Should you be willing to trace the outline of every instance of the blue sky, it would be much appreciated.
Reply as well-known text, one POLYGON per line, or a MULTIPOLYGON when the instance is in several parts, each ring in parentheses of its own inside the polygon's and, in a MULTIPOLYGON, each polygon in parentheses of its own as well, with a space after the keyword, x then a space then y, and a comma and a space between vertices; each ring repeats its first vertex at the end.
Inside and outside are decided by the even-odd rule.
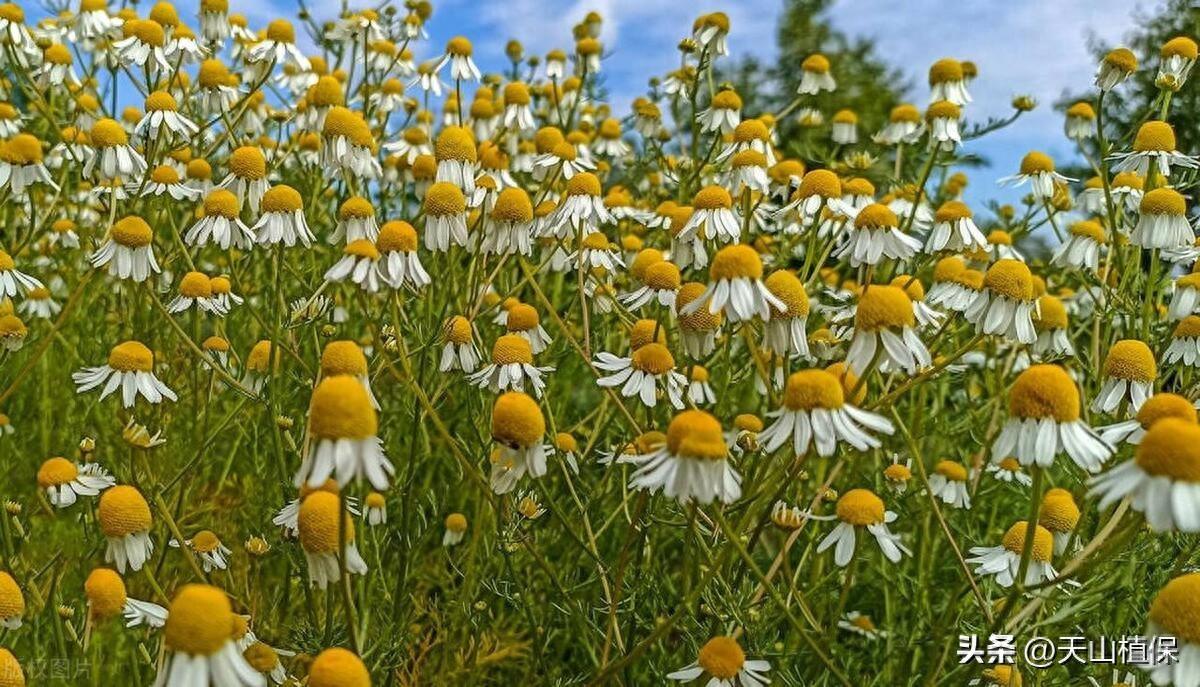
MULTIPOLYGON (((1023 153, 1037 148, 1061 160, 1075 156, 1072 144, 1063 137, 1061 117, 1049 105, 1066 91, 1089 86, 1095 66, 1086 46, 1089 35, 1114 44, 1133 23, 1136 11, 1150 12, 1160 5, 1159 0, 965 0, 955 3, 938 0, 842 0, 834 5, 829 19, 846 34, 875 38, 880 56, 903 67, 916 87, 912 99, 922 105, 927 97, 924 76, 928 64, 946 55, 975 61, 981 72, 972 89, 975 100, 966 115, 977 121, 1010 113, 1010 98, 1017 93, 1032 94, 1041 105, 1010 128, 972 144, 972 150, 986 156, 994 166, 973 172, 969 198, 977 203, 989 198, 1017 199, 1021 192, 998 188, 994 180, 1014 172, 1023 153)), ((606 81, 616 111, 624 112, 628 101, 645 90, 646 74, 661 74, 677 66, 676 45, 698 13, 720 10, 731 16, 731 51, 771 59, 776 52, 774 28, 783 0, 711 0, 694 4, 671 0, 510 0, 503 2, 472 0, 443 0, 435 4, 429 51, 439 50, 447 38, 459 33, 472 37, 482 66, 497 65, 506 41, 514 36, 535 52, 570 46, 570 27, 592 9, 606 17, 603 39, 612 56, 605 62, 606 81)))

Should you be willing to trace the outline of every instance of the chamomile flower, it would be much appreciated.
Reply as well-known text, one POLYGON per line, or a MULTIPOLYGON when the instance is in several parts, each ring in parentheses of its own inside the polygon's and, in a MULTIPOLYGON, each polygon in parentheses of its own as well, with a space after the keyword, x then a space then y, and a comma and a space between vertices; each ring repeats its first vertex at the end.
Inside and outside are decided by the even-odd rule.
POLYGON ((179 294, 167 306, 168 312, 175 313, 184 312, 194 307, 198 310, 219 316, 223 316, 226 312, 219 299, 214 298, 212 292, 211 279, 202 272, 193 271, 185 274, 179 283, 179 294))
POLYGON ((508 187, 500 191, 490 211, 487 230, 480 247, 484 253, 505 255, 514 254, 529 255, 532 251, 532 232, 534 211, 530 197, 524 189, 517 187, 508 187))
POLYGON ((742 101, 738 94, 732 89, 719 90, 713 97, 709 105, 697 115, 697 120, 703 131, 723 135, 731 134, 741 120, 742 101))
POLYGON ((260 210, 262 200, 270 185, 267 179, 267 164, 265 155, 261 149, 251 146, 242 146, 231 152, 228 161, 230 172, 220 183, 219 187, 233 192, 236 197, 238 211, 247 205, 252 213, 257 214, 260 210))
POLYGON ((598 177, 589 172, 581 172, 572 176, 566 184, 565 197, 556 208, 541 236, 551 236, 561 239, 594 233, 602 226, 614 223, 615 219, 605 205, 602 195, 602 188, 598 177))
POLYGON ((37 480, 39 488, 45 491, 49 502, 55 507, 64 508, 73 505, 80 496, 94 496, 115 484, 115 480, 103 467, 96 463, 78 464, 61 457, 55 457, 47 460, 41 465, 37 473, 37 480))
POLYGON ((309 421, 310 444, 294 480, 296 486, 306 483, 311 487, 319 486, 332 475, 343 486, 364 476, 376 490, 386 489, 394 469, 384 452, 382 443, 378 436, 378 418, 371 395, 360 380, 354 375, 337 375, 323 378, 313 392, 310 404, 309 421))
POLYGON ((1018 186, 1028 183, 1035 199, 1049 201, 1054 197, 1057 185, 1074 181, 1056 172, 1053 160, 1047 155, 1039 151, 1031 151, 1022 158, 1018 174, 1003 178, 998 181, 1001 185, 1018 186))
POLYGON ((415 229, 406 222, 398 220, 385 223, 381 228, 375 246, 380 255, 377 265, 379 276, 393 288, 407 287, 417 291, 429 285, 433 281, 421 263, 417 253, 418 241, 415 229))
POLYGON ((1187 216, 1187 209, 1184 197, 1177 191, 1168 187, 1160 187, 1146 192, 1141 198, 1139 218, 1129 237, 1130 243, 1141 248, 1152 249, 1177 249, 1191 246, 1195 237, 1187 216))
POLYGON ((434 67, 434 72, 439 72, 446 64, 450 64, 450 75, 452 79, 466 81, 480 81, 481 73, 473 59, 473 47, 470 40, 462 36, 455 36, 447 42, 445 52, 434 67))
POLYGON ((1032 486, 1032 477, 1022 469, 1020 461, 1012 457, 1005 457, 1001 458, 994 456, 992 460, 984 470, 990 474, 997 480, 1008 483, 1015 482, 1025 487, 1032 486))
POLYGON ((192 201, 200 195, 200 191, 185 184, 174 167, 169 165, 161 165, 151 170, 147 181, 143 183, 137 182, 132 182, 126 185, 126 190, 132 193, 140 188, 142 197, 159 196, 168 196, 177 201, 192 201))
MULTIPOLYGON (((189 539, 184 540, 183 544, 193 551, 198 557, 205 572, 210 572, 214 570, 225 570, 228 566, 228 556, 233 552, 221 542, 215 533, 209 530, 200 530, 189 539)), ((180 544, 177 540, 171 539, 168 545, 174 548, 179 548, 180 544)))
POLYGON ((825 56, 819 53, 813 53, 805 58, 801 64, 801 80, 796 92, 801 95, 815 95, 823 91, 834 91, 836 87, 836 81, 830 73, 830 62, 825 56))
POLYGON ((550 447, 544 443, 546 424, 541 409, 533 398, 519 391, 511 391, 499 395, 493 405, 491 421, 491 436, 498 446, 492 458, 490 485, 494 492, 501 495, 511 492, 526 474, 536 478, 544 476, 547 470, 546 459, 550 447))
POLYGON ((475 346, 471 322, 461 315, 456 315, 447 320, 442 329, 443 348, 439 367, 439 371, 444 372, 459 369, 468 374, 474 372, 480 361, 479 353, 475 346))
POLYGON ((820 553, 831 548, 835 549, 834 561, 840 567, 846 567, 855 553, 858 528, 863 528, 874 537, 885 557, 893 563, 898 563, 905 554, 911 555, 911 551, 902 544, 900 536, 891 532, 887 525, 897 520, 897 514, 888 510, 880 497, 868 489, 855 488, 838 497, 834 516, 827 517, 809 516, 818 519, 834 519, 839 522, 818 545, 816 552, 820 553))
POLYGON ((1144 402, 1134 418, 1096 429, 1103 439, 1114 445, 1124 442, 1133 445, 1139 444, 1149 428, 1159 420, 1170 417, 1193 423, 1197 423, 1197 411, 1193 403, 1184 397, 1173 393, 1162 392, 1153 395, 1144 402))
POLYGON ((226 251, 232 248, 245 250, 253 246, 256 236, 240 219, 239 201, 234 193, 223 188, 214 188, 205 197, 203 205, 203 216, 190 227, 183 237, 185 242, 191 246, 202 247, 211 243, 226 251))
POLYGON ((101 530, 107 541, 105 560, 113 563, 122 574, 128 569, 138 572, 149 559, 154 547, 149 531, 152 524, 152 518, 148 503, 135 487, 126 485, 116 485, 104 491, 99 501, 97 519, 101 530))
POLYGON ((34 289, 44 288, 43 284, 37 279, 16 269, 15 261, 8 252, 0 249, 0 298, 12 298, 22 295, 28 296, 34 289))
POLYGON ((836 174, 828 170, 819 169, 807 172, 803 177, 798 187, 792 196, 790 202, 777 211, 776 220, 787 221, 790 214, 796 214, 797 220, 794 230, 783 229, 788 233, 799 233, 804 225, 819 217, 822 210, 827 207, 838 214, 854 214, 841 200, 841 183, 836 174))
POLYGON ((722 248, 716 254, 710 267, 710 283, 703 294, 680 308, 679 312, 684 315, 693 314, 706 305, 710 313, 722 312, 732 322, 739 322, 758 317, 765 322, 770 319, 772 307, 777 311, 787 311, 787 306, 768 290, 762 279, 763 268, 761 256, 753 247, 745 244, 733 244, 722 248))
POLYGON ((837 145, 852 145, 858 142, 858 116, 854 111, 847 109, 842 109, 837 111, 831 119, 831 140, 837 145))
POLYGON ((539 398, 546 387, 543 375, 553 371, 554 367, 539 367, 534 365, 532 348, 529 338, 516 334, 506 334, 499 337, 493 345, 491 363, 468 376, 468 381, 475 386, 488 389, 493 393, 500 393, 508 390, 525 391, 527 381, 539 398))
POLYGON ((1035 524, 1033 533, 1029 533, 1029 522, 1017 521, 1003 535, 1000 545, 991 547, 976 546, 971 548, 966 563, 976 565, 975 574, 979 576, 994 576, 1000 586, 1006 588, 1011 587, 1020 571, 1022 558, 1028 537, 1032 536, 1033 540, 1024 580, 1019 582, 1026 587, 1054 579, 1058 574, 1051 563, 1054 550, 1054 539, 1052 533, 1040 525, 1035 524))
POLYGON ((650 452, 622 456, 618 462, 634 464, 636 468, 630 480, 630 488, 655 492, 661 490, 665 496, 676 499, 682 504, 693 502, 708 504, 715 500, 728 505, 741 496, 740 477, 730 464, 728 458, 729 451, 718 420, 708 413, 698 410, 685 410, 675 415, 668 427, 665 444, 650 452))
POLYGON ((1141 177, 1146 177, 1153 169, 1164 178, 1170 176, 1172 166, 1187 168, 1200 168, 1200 160, 1179 152, 1176 148, 1176 137, 1173 127, 1165 121, 1147 121, 1140 126, 1135 136, 1131 152, 1114 154, 1110 159, 1116 162, 1113 169, 1118 172, 1131 172, 1141 177))
POLYGON ((134 129, 134 134, 145 140, 152 140, 164 133, 170 141, 170 137, 189 138, 199 132, 199 127, 185 116, 179 113, 176 99, 167 91, 156 91, 148 95, 145 101, 146 114, 140 119, 134 129))
POLYGON ((1089 472, 1098 472, 1103 464, 1113 454, 1113 447, 1081 419, 1079 392, 1071 378, 1061 366, 1047 364, 1032 365, 1019 374, 1009 393, 1009 417, 992 446, 993 455, 1016 457, 1023 466, 1049 467, 1059 453, 1065 452, 1079 467, 1089 472))
POLYGON ((318 654, 309 667, 307 682, 308 687, 370 687, 371 682, 370 673, 361 659, 351 651, 338 647, 323 650, 318 654))
POLYGON ((341 170, 367 181, 377 178, 382 175, 382 168, 377 158, 375 140, 368 124, 361 114, 340 106, 334 106, 326 115, 322 129, 321 162, 327 170, 341 170))
POLYGON ((854 334, 846 360, 855 374, 862 374, 874 365, 884 372, 899 370, 912 374, 932 364, 928 350, 915 332, 917 324, 913 302, 905 289, 895 285, 872 285, 864 290, 857 304, 854 317, 854 334))
POLYGON ((728 191, 722 187, 713 185, 702 188, 693 197, 692 214, 674 238, 679 241, 687 241, 697 236, 707 240, 714 240, 720 243, 736 243, 740 240, 741 228, 737 215, 732 210, 732 199, 728 191))
POLYGON ((925 252, 934 253, 944 250, 959 252, 975 249, 984 249, 987 245, 987 239, 978 228, 973 219, 973 213, 966 204, 952 199, 943 204, 935 211, 933 228, 926 239, 925 252))
POLYGON ((668 674, 666 679, 684 682, 691 682, 704 675, 710 676, 706 687, 761 687, 771 682, 765 673, 771 668, 768 661, 747 659, 743 650, 735 638, 728 636, 717 636, 709 640, 700 648, 697 660, 684 668, 668 674))
POLYGON ((676 295, 676 309, 679 314, 677 319, 682 345, 688 356, 696 360, 702 359, 711 354, 716 345, 716 339, 722 320, 721 311, 714 312, 709 308, 710 300, 707 287, 703 284, 696 282, 689 282, 682 284, 676 295), (685 312, 693 302, 699 304, 689 312, 685 312))
POLYGON ((166 33, 163 25, 153 19, 144 19, 136 18, 125 21, 122 27, 124 37, 111 45, 123 66, 134 66, 145 69, 152 80, 160 75, 170 73, 173 67, 166 54, 166 33))
POLYGON ((1163 361, 1168 365, 1182 363, 1190 367, 1200 367, 1200 316, 1190 315, 1178 322, 1172 333, 1170 345, 1164 355, 1163 361))
POLYGON ((532 353, 536 355, 544 351, 552 341, 550 335, 540 323, 540 317, 536 309, 525 303, 515 303, 507 310, 508 316, 504 324, 508 334, 516 335, 526 339, 530 344, 532 353))
POLYGON ((1103 369, 1103 383, 1091 406, 1092 412, 1114 414, 1118 408, 1126 407, 1129 414, 1134 414, 1153 393, 1153 388, 1158 372, 1154 354, 1144 342, 1132 338, 1116 341, 1108 352, 1103 369))
POLYGON ((852 223, 847 231, 847 238, 832 255, 836 258, 848 258, 850 265, 856 268, 861 265, 875 265, 884 259, 907 261, 923 246, 919 240, 904 233, 899 227, 899 219, 893 211, 885 205, 876 203, 869 205, 857 212, 852 223))
POLYGON ((983 278, 982 288, 964 312, 965 318, 974 325, 976 333, 982 335, 998 335, 1025 344, 1032 344, 1037 338, 1032 321, 1032 314, 1036 305, 1033 292, 1033 275, 1023 262, 1015 259, 1000 259, 990 266, 983 278))
POLYGON ((1054 555, 1062 555, 1067 549, 1081 514, 1080 510, 1071 492, 1062 488, 1052 488, 1047 491, 1043 497, 1039 512, 1039 525, 1050 531, 1054 538, 1054 555))
POLYGON ((362 384, 368 395, 374 408, 378 411, 379 405, 371 388, 367 358, 358 343, 350 340, 338 340, 327 343, 322 352, 320 364, 320 370, 322 377, 331 377, 341 375, 353 376, 362 384))
POLYGON ((425 195, 423 206, 426 217, 426 225, 424 233, 425 249, 436 252, 447 252, 452 245, 466 246, 469 241, 466 218, 466 199, 461 189, 453 183, 440 181, 430 186, 425 195))
POLYGON ((891 422, 879 415, 860 409, 846 400, 846 391, 837 377, 823 370, 811 369, 794 372, 788 378, 783 392, 781 408, 766 415, 774 420, 758 437, 764 451, 772 452, 789 443, 794 456, 805 456, 811 445, 821 457, 832 455, 840 442, 862 451, 879 447, 881 442, 872 433, 892 434, 893 430, 891 422))
POLYGON ((312 244, 315 238, 308 226, 304 213, 304 204, 300 193, 290 186, 279 184, 270 187, 261 195, 260 206, 261 214, 258 221, 250 230, 255 233, 255 241, 260 245, 271 246, 279 244, 290 247, 300 244, 307 248, 312 244))
POLYGON ((1078 141, 1085 140, 1097 134, 1096 113, 1089 103, 1080 101, 1073 104, 1066 110, 1065 129, 1065 134, 1070 139, 1078 141))
POLYGON ((153 603, 128 597, 124 582, 117 572, 109 568, 94 568, 83 583, 90 619, 94 621, 105 621, 123 614, 127 627, 145 626, 158 629, 164 625, 168 616, 167 609, 153 603))
POLYGON ((1181 320, 1200 311, 1200 272, 1194 271, 1176 278, 1171 301, 1168 308, 1168 314, 1171 319, 1181 320))
POLYGON ((1103 226, 1098 222, 1090 220, 1083 220, 1073 223, 1068 230, 1068 239, 1060 245, 1053 255, 1051 262, 1058 265, 1094 270, 1098 268, 1101 248, 1107 245, 1108 241, 1103 226))
POLYGON ((161 403, 165 399, 177 401, 176 394, 153 374, 154 355, 145 345, 137 341, 126 341, 111 348, 106 365, 85 368, 71 375, 77 386, 77 393, 83 393, 103 386, 100 396, 101 400, 119 389, 121 393, 123 407, 131 408, 139 395, 151 404, 161 403))
POLYGON ((1169 40, 1163 44, 1160 50, 1160 62, 1156 81, 1156 85, 1172 90, 1178 90, 1185 83, 1198 56, 1198 47, 1195 41, 1185 36, 1179 36, 1169 40))
POLYGON ((629 310, 636 311, 648 304, 656 302, 660 305, 674 310, 677 294, 681 286, 680 269, 673 263, 663 259, 659 252, 659 259, 639 270, 637 277, 643 285, 631 292, 621 295, 619 299, 629 310))
POLYGON ((952 58, 942 58, 932 64, 928 73, 928 80, 930 87, 930 102, 947 101, 959 106, 971 103, 972 99, 966 88, 966 79, 963 63, 952 58))
POLYGON ((324 491, 315 491, 308 495, 300 504, 297 523, 300 542, 307 561, 310 583, 324 590, 330 582, 336 582, 339 578, 339 558, 344 550, 344 560, 340 562, 350 574, 366 574, 367 565, 359 553, 355 541, 355 527, 349 512, 343 510, 339 495, 324 491))
POLYGON ((1146 634, 1149 645, 1154 647, 1159 639, 1169 637, 1174 639, 1177 652, 1174 657, 1163 660, 1151 655, 1149 663, 1141 667, 1149 673, 1151 682, 1156 685, 1174 685, 1178 687, 1186 687, 1200 683, 1200 636, 1192 619, 1200 609, 1200 573, 1191 572, 1172 579, 1158 592, 1149 609, 1146 634))
POLYGON ((370 294, 379 290, 380 286, 379 260, 380 254, 375 243, 365 238, 351 241, 343 248, 343 257, 325 272, 324 279, 331 282, 341 282, 349 280, 370 294))
POLYGON ((284 19, 275 19, 268 24, 263 38, 250 46, 245 55, 246 62, 256 68, 268 68, 272 66, 290 64, 302 71, 308 71, 312 65, 295 44, 295 30, 292 24, 284 19))
POLYGON ((875 142, 884 145, 890 146, 916 143, 924 131, 925 126, 918 108, 911 104, 903 103, 892 108, 889 113, 888 123, 872 137, 875 142))
POLYGON ((767 350, 779 355, 805 358, 809 356, 808 340, 806 326, 810 308, 809 299, 803 284, 795 274, 786 270, 777 270, 767 277, 764 283, 769 292, 786 307, 780 308, 772 307, 771 317, 764 325, 762 346, 767 350))
POLYGON ((39 139, 29 133, 20 133, 7 140, 0 149, 0 188, 8 188, 14 195, 23 195, 36 184, 43 184, 57 190, 59 186, 54 183, 43 161, 42 143, 39 139))
POLYGON ((1074 347, 1068 334, 1069 320, 1067 310, 1061 299, 1047 294, 1038 299, 1032 318, 1037 337, 1032 347, 1033 353, 1043 357, 1074 356, 1074 347))
POLYGON ((444 531, 442 545, 446 547, 458 545, 462 541, 466 534, 468 527, 468 522, 465 516, 460 513, 455 512, 446 516, 443 523, 444 531))
POLYGON ((1123 463, 1091 480, 1091 494, 1100 497, 1100 509, 1126 497, 1130 497, 1132 509, 1144 514, 1151 530, 1158 531, 1200 532, 1200 424, 1176 417, 1163 417, 1149 426, 1135 450, 1134 459, 1123 463))
POLYGON ((215 687, 265 687, 267 680, 248 663, 231 635, 235 617, 228 597, 221 589, 203 584, 187 584, 180 588, 171 601, 163 631, 163 641, 167 654, 155 682, 155 687, 176 687, 184 685, 211 685, 215 687))
POLYGON ((965 509, 971 509, 971 499, 968 481, 970 473, 961 462, 949 460, 943 460, 935 464, 933 472, 928 478, 929 489, 932 495, 954 508, 965 509))
POLYGON ((848 611, 838 622, 838 627, 843 630, 860 636, 870 640, 876 640, 882 638, 887 637, 888 633, 878 628, 875 624, 870 616, 856 611, 848 611))
POLYGON ((1118 47, 1106 53, 1098 66, 1094 81, 1097 88, 1106 93, 1122 83, 1137 70, 1138 60, 1132 51, 1124 47, 1118 47))
POLYGON ((943 100, 932 103, 926 110, 925 116, 928 127, 929 141, 929 148, 934 151, 953 151, 957 145, 962 143, 960 128, 960 121, 962 117, 961 106, 947 100, 943 100))
POLYGON ((666 346, 657 342, 649 342, 635 348, 628 357, 619 357, 606 352, 598 353, 593 365, 605 374, 596 380, 601 387, 620 387, 621 396, 630 398, 638 397, 646 407, 652 408, 656 405, 660 384, 664 387, 668 400, 677 410, 684 407, 682 396, 688 381, 685 376, 676 371, 674 358, 666 346))
POLYGON ((114 179, 128 181, 143 174, 147 167, 146 159, 129 145, 128 134, 118 121, 104 117, 95 122, 88 134, 95 153, 86 159, 83 170, 84 176, 106 180, 114 179))

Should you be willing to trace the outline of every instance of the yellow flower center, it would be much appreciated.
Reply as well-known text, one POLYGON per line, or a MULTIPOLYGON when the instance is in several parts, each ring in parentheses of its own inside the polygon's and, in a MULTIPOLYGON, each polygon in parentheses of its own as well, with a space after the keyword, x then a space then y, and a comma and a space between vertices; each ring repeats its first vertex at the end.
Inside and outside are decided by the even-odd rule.
POLYGON ((1165 58, 1176 56, 1193 61, 1197 59, 1198 49, 1196 42, 1189 38, 1184 36, 1178 36, 1167 41, 1161 48, 1161 56, 1165 58))
POLYGON ((96 568, 87 577, 84 584, 85 595, 88 600, 91 614, 98 619, 106 619, 122 614, 127 595, 126 588, 122 579, 116 571, 108 568, 96 568))
POLYGON ((701 460, 725 460, 728 452, 719 421, 707 412, 696 410, 686 410, 675 415, 668 427, 666 438, 667 449, 673 456, 701 460))
POLYGON ((801 63, 801 67, 803 71, 819 74, 824 74, 828 72, 830 68, 830 62, 824 55, 817 53, 813 53, 805 58, 801 63))
MULTIPOLYGON (((1053 552, 1053 535, 1049 530, 1036 524, 1033 536, 1033 545, 1031 559, 1039 562, 1050 562, 1053 552)), ((1023 555, 1024 547, 1026 542, 1028 526, 1028 521, 1018 521, 1011 526, 1003 536, 1002 545, 1008 551, 1018 555, 1023 555)))
POLYGON ((732 205, 732 199, 728 191, 720 186, 712 185, 701 189, 693 196, 693 206, 698 210, 706 210, 729 209, 732 205))
POLYGON ((444 524, 445 528, 451 532, 460 533, 465 532, 468 526, 467 518, 462 514, 457 512, 449 514, 445 519, 444 524))
POLYGON ((841 183, 836 174, 831 171, 823 169, 811 171, 804 175, 796 192, 797 197, 802 198, 817 196, 824 198, 835 198, 841 195, 841 183))
POLYGON ((790 410, 837 409, 842 408, 845 402, 845 392, 839 379, 824 370, 812 369, 798 371, 791 374, 786 383, 783 401, 785 406, 790 410))
POLYGON ((657 320, 642 319, 635 322, 630 332, 630 346, 631 350, 636 350, 641 347, 650 343, 655 342, 662 344, 666 344, 666 336, 665 329, 657 320))
POLYGON ((1162 476, 1191 483, 1200 482, 1200 424, 1167 416, 1149 428, 1135 452, 1135 459, 1139 467, 1148 474, 1155 477, 1162 476))
POLYGON ((714 257, 710 270, 710 277, 713 281, 730 280, 741 278, 757 280, 762 277, 763 267, 761 257, 752 246, 744 244, 735 244, 721 248, 714 257))
POLYGON ((680 268, 670 262, 661 260, 646 267, 643 276, 643 283, 652 289, 677 291, 681 284, 680 268))
POLYGON ((283 43, 295 43, 295 33, 294 28, 290 22, 284 19, 275 19, 269 23, 266 32, 267 40, 283 43))
POLYGON ((164 640, 167 646, 173 650, 191 656, 211 656, 217 653, 230 641, 234 618, 230 603, 224 591, 212 586, 200 584, 187 584, 180 589, 170 604, 169 613, 164 630, 164 640))
POLYGON ((1125 73, 1131 73, 1137 69, 1138 60, 1132 51, 1127 48, 1119 47, 1108 52, 1103 59, 1104 63, 1125 73))
POLYGON ((1144 430, 1148 429, 1162 419, 1167 418, 1173 418, 1196 424, 1197 420, 1197 414, 1195 406, 1186 398, 1176 394, 1163 392, 1156 394, 1147 399, 1138 412, 1136 418, 1144 430))
POLYGON ((929 70, 929 84, 932 86, 949 82, 958 82, 964 79, 963 65, 960 61, 952 58, 942 58, 933 63, 929 70))
POLYGON ((304 497, 300 505, 297 522, 300 542, 304 550, 312 554, 333 553, 339 550, 339 528, 344 526, 344 539, 346 543, 353 542, 355 534, 353 522, 348 512, 342 509, 339 495, 318 489, 304 497), (338 518, 339 512, 343 519, 343 524, 339 525, 338 518))
POLYGON ((471 339, 471 326, 469 321, 463 316, 454 316, 447 321, 443 327, 443 340, 449 343, 460 344, 468 343, 471 339))
POLYGON ((116 485, 104 491, 98 504, 98 520, 103 534, 107 537, 123 537, 135 533, 148 531, 152 523, 151 513, 148 504, 142 495, 135 487, 126 485, 116 485))
POLYGON ((893 463, 885 468, 883 472, 886 479, 895 482, 907 482, 912 476, 911 470, 906 465, 899 463, 893 463))
POLYGON ((1186 202, 1183 196, 1172 188, 1162 187, 1147 191, 1140 202, 1140 211, 1145 214, 1183 216, 1186 212, 1186 202))
POLYGON ((208 298, 212 296, 211 279, 203 273, 193 271, 185 274, 180 283, 180 292, 184 297, 191 298, 208 298))
POLYGON ((938 462, 935 466, 935 473, 940 475, 951 481, 958 482, 967 482, 968 474, 966 467, 959 462, 948 460, 944 460, 938 462))
POLYGON ((341 340, 328 343, 323 350, 320 365, 322 376, 329 377, 339 375, 365 375, 368 371, 368 364, 361 348, 356 342, 349 340, 341 340))
POLYGON ((360 381, 349 375, 325 377, 313 392, 310 409, 310 428, 314 436, 321 439, 365 439, 377 435, 378 419, 367 392, 360 381))
POLYGON ((959 120, 962 115, 961 107, 949 101, 939 101, 929 105, 926 111, 926 116, 928 120, 942 119, 959 120))
POLYGON ((1021 687, 1022 681, 1021 675, 1010 666, 1006 665, 996 665, 983 671, 982 676, 996 687, 1021 687))
POLYGON ((521 303, 516 303, 507 309, 508 315, 506 323, 506 329, 510 332, 523 332, 532 330, 540 324, 540 318, 536 309, 527 304, 521 303))
POLYGON ((881 498, 868 489, 857 488, 848 491, 838 499, 836 507, 837 517, 843 522, 858 526, 864 526, 883 523, 885 519, 885 505, 881 498))
POLYGON ((262 642, 255 642, 244 650, 243 655, 249 665, 257 671, 261 673, 271 673, 279 663, 278 656, 272 648, 262 642))
MULTIPOLYGON (((737 125, 733 133, 733 142, 741 144, 747 144, 755 141, 766 142, 770 140, 770 132, 766 125, 759 119, 746 119, 737 125)), ((804 172, 802 166, 796 173, 798 176, 804 172)))
POLYGON ((802 283, 795 274, 787 270, 777 270, 767 277, 764 284, 773 295, 785 304, 786 310, 781 312, 772 307, 772 317, 785 317, 789 318, 802 317, 807 317, 810 307, 809 300, 802 283))
POLYGON ((220 546, 220 542, 216 534, 209 530, 201 530, 194 535, 192 539, 192 548, 196 551, 202 553, 211 553, 217 550, 220 546))
POLYGON ((271 187, 262 195, 261 208, 264 213, 290 213, 301 210, 303 206, 303 200, 299 192, 287 185, 280 184, 271 187))
POLYGON ((1176 138, 1174 130, 1169 123, 1162 121, 1149 121, 1142 124, 1137 131, 1133 145, 1133 150, 1137 152, 1170 152, 1176 150, 1176 138))
MULTIPOLYGON (((1200 316, 1190 315, 1179 322, 1176 326, 1172 334, 1173 338, 1195 338, 1200 337, 1200 316)), ((1187 275, 1190 276, 1200 276, 1200 275, 1187 275)), ((1182 277, 1179 281, 1183 281, 1182 277)))
POLYGON ((887 285, 873 285, 866 289, 858 303, 855 319, 856 328, 866 331, 874 331, 886 328, 912 327, 915 323, 912 301, 906 291, 899 286, 887 285))
POLYGON ((237 196, 230 191, 222 188, 216 188, 209 192, 204 201, 204 212, 205 216, 221 217, 230 220, 236 219, 239 213, 237 196))
POLYGON ((443 129, 437 137, 435 147, 435 156, 438 161, 449 160, 464 162, 476 162, 477 154, 474 138, 468 129, 456 126, 450 126, 443 129))
POLYGON ((517 334, 506 334, 499 337, 494 344, 492 352, 492 362, 497 365, 520 364, 533 364, 531 345, 527 339, 517 334))
POLYGON ((1053 418, 1059 423, 1073 422, 1079 418, 1080 404, 1078 391, 1070 377, 1064 369, 1057 365, 1041 364, 1031 366, 1018 376, 1011 389, 1009 399, 1010 414, 1019 419, 1030 419, 1053 418))
POLYGON ((54 457, 44 461, 37 474, 37 481, 40 488, 46 488, 66 484, 74 480, 78 474, 78 469, 74 463, 61 457, 54 457))
POLYGON ((1068 326, 1068 316, 1065 306, 1059 298, 1049 295, 1043 295, 1038 300, 1038 307, 1034 313, 1034 325, 1040 331, 1064 329, 1068 326))
POLYGON ((726 636, 718 636, 707 641, 699 651, 698 662, 707 674, 724 681, 731 681, 738 675, 745 663, 745 653, 734 638, 726 636))
POLYGON ((116 222, 110 232, 111 239, 118 244, 130 248, 138 248, 150 245, 153 235, 151 228, 142 218, 130 215, 116 222))
POLYGON ((150 372, 153 367, 153 354, 150 349, 140 342, 131 340, 118 344, 112 348, 108 357, 108 366, 119 372, 150 372))
POLYGON ((255 147, 243 146, 234 150, 230 155, 228 164, 232 173, 238 177, 250 180, 260 180, 266 177, 266 160, 262 151, 255 147))
MULTIPOLYGON (((721 313, 711 313, 707 305, 690 314, 678 316, 678 322, 681 329, 689 331, 708 331, 713 330, 720 326, 722 318, 721 313)), ((704 284, 697 282, 689 282, 682 285, 677 293, 676 300, 676 307, 678 311, 682 311, 686 305, 700 297, 705 292, 706 288, 704 284)))
POLYGON ((150 175, 151 181, 158 184, 171 185, 178 184, 180 180, 179 175, 175 168, 168 165, 162 165, 153 169, 150 175))
POLYGON ((1157 370, 1153 352, 1143 341, 1128 339, 1116 342, 1110 350, 1104 364, 1104 374, 1109 377, 1140 382, 1153 382, 1157 376, 1157 370))
POLYGON ((983 286, 987 288, 994 293, 1018 301, 1033 301, 1033 279, 1030 270, 1023 262, 1013 259, 1001 259, 988 268, 983 280, 983 286))
POLYGON ((1044 495, 1039 514, 1039 524, 1054 533, 1064 533, 1072 531, 1078 522, 1081 513, 1070 491, 1060 488, 1052 488, 1044 495))
POLYGON ((675 361, 667 347, 660 343, 648 343, 633 351, 631 358, 631 363, 633 367, 653 375, 662 375, 675 368, 675 361))
POLYGON ((371 683, 369 672, 359 657, 350 651, 342 648, 331 648, 323 651, 317 656, 310 667, 307 683, 308 687, 370 687, 371 683))
POLYGON ((539 406, 531 397, 521 392, 512 391, 502 394, 497 398, 493 407, 491 426, 492 436, 497 442, 515 447, 531 447, 540 442, 546 431, 545 419, 539 406))
POLYGON ((865 207, 859 212, 854 221, 855 227, 862 229, 873 229, 894 228, 898 226, 898 219, 895 213, 884 204, 874 203, 865 207))
POLYGON ((1167 634, 1174 635, 1186 645, 1200 645, 1200 573, 1192 572, 1173 579, 1159 591, 1152 603, 1149 613, 1150 620, 1163 629, 1167 634))
POLYGON ((436 182, 428 188, 424 201, 424 209, 426 214, 434 217, 456 215, 465 212, 466 204, 465 198, 461 190, 451 182, 436 182))
POLYGON ((1069 107, 1066 112, 1068 117, 1090 120, 1095 120, 1095 111, 1089 103, 1085 102, 1077 102, 1069 107))
POLYGON ((375 244, 370 239, 362 238, 349 242, 343 250, 344 254, 354 256, 360 258, 365 258, 376 261, 379 257, 379 252, 375 244))

